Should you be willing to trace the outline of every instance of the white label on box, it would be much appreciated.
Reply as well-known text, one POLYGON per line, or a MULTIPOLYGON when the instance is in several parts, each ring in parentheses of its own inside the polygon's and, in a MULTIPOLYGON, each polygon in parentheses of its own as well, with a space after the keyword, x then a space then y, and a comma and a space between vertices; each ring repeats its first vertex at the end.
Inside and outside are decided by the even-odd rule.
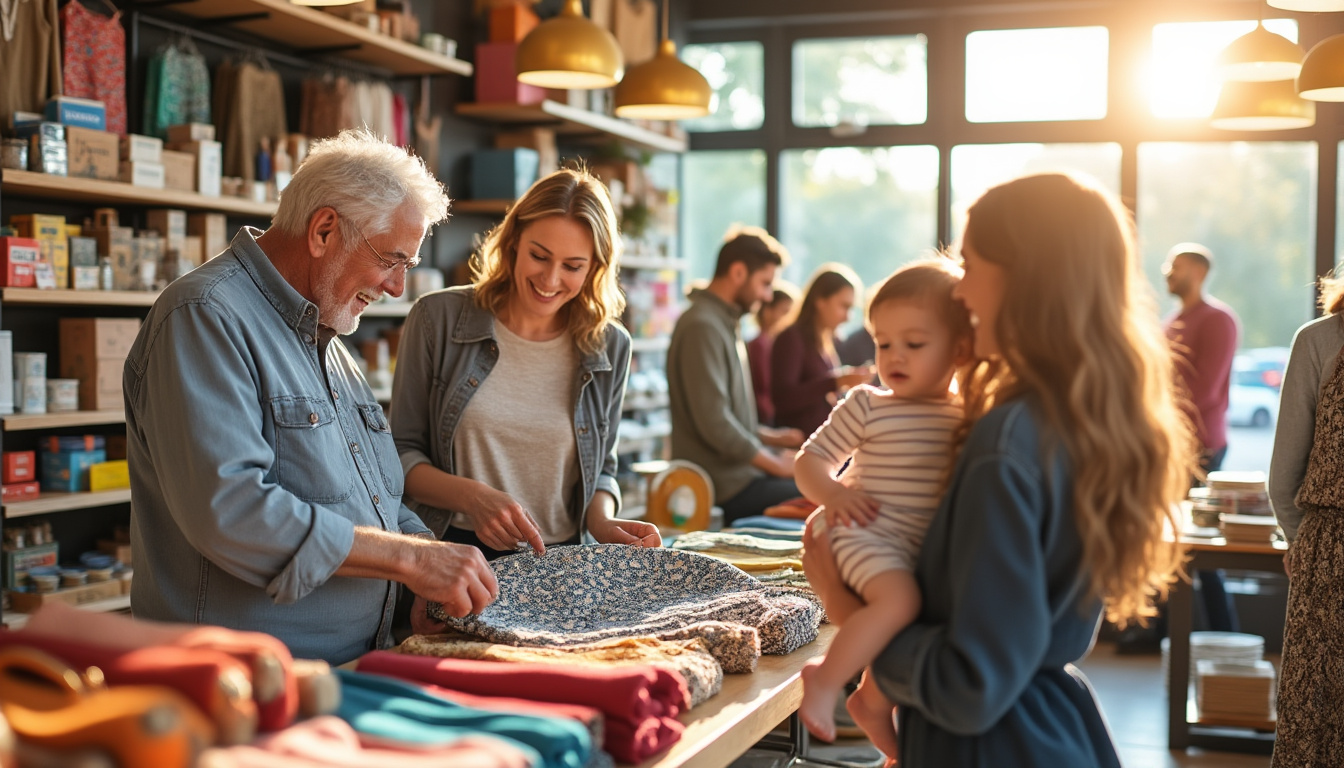
POLYGON ((20 413, 46 413, 46 399, 47 391, 45 378, 22 378, 16 385, 16 390, 20 395, 20 413))
POLYGON ((161 163, 162 157, 163 141, 156 137, 129 134, 121 138, 122 146, 121 160, 138 162, 161 163))
POLYGON ((154 162, 127 161, 121 163, 121 181, 148 188, 161 189, 165 188, 165 174, 163 164, 154 162))
POLYGON ((47 371, 47 353, 18 352, 13 354, 14 378, 19 379, 31 378, 40 379, 45 379, 47 371))
POLYGON ((72 281, 72 288, 76 290, 96 290, 100 289, 100 268, 97 266, 74 266, 71 273, 72 281))

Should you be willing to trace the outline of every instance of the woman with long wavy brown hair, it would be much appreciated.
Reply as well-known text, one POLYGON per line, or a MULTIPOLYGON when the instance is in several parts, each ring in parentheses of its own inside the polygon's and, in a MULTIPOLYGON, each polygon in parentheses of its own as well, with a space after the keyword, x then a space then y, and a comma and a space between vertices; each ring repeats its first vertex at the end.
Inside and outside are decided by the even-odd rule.
MULTIPOLYGON (((1130 216, 1113 196, 1068 175, 1027 176, 990 189, 971 207, 961 247, 966 273, 955 293, 972 314, 977 362, 963 391, 968 418, 943 504, 928 531, 916 574, 925 602, 919 620, 899 633, 870 669, 880 689, 898 705, 901 766, 1119 766, 1116 751, 1086 679, 1071 664, 1088 653, 1103 612, 1121 623, 1149 615, 1179 568, 1177 549, 1163 536, 1193 468, 1196 444, 1171 390, 1171 358, 1158 325, 1152 295, 1138 270, 1130 216)), ((853 608, 853 596, 827 574, 813 580, 832 618, 843 622, 853 608)), ((808 554, 806 566, 824 569, 830 557, 808 554)), ((827 541, 813 540, 810 547, 825 552, 827 541)), ((876 713, 855 712, 858 721, 876 713)))

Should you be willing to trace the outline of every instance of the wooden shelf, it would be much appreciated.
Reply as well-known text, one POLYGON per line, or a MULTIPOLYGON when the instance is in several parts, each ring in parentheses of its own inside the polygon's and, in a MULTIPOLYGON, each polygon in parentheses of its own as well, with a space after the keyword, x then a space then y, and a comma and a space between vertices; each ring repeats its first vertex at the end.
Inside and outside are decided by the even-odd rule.
POLYGON ((7 519, 64 511, 97 507, 130 502, 132 493, 129 488, 95 492, 57 493, 42 493, 37 499, 3 505, 3 517, 7 519))
POLYGON ((631 343, 631 348, 633 353, 647 352, 655 352, 664 351, 668 349, 670 345, 670 338, 665 336, 663 337, 641 338, 632 338, 631 343))
POLYGON ((110 205, 124 204, 215 211, 245 216, 270 219, 277 209, 277 203, 260 203, 232 196, 211 197, 178 190, 159 190, 113 181, 60 176, 13 169, 3 169, 3 188, 6 195, 110 205))
POLYGON ((622 268, 646 270, 661 270, 682 271, 687 268, 688 262, 684 260, 659 257, 630 255, 623 255, 619 263, 622 268))
POLYGON ((64 306, 151 307, 160 294, 155 291, 117 291, 56 289, 48 290, 29 288, 2 288, 0 292, 0 302, 7 304, 38 305, 43 306, 64 306))
POLYGON ((122 424, 126 421, 123 409, 99 411, 81 411, 41 414, 24 414, 4 415, 3 420, 3 430, 9 432, 111 424, 122 424))
POLYGON ((478 214, 504 216, 514 201, 506 199, 485 199, 481 200, 453 200, 449 213, 478 214))
POLYGON ((400 76, 450 74, 469 76, 474 72, 471 63, 442 55, 404 41, 374 32, 331 14, 292 4, 289 0, 191 0, 172 4, 170 10, 204 21, 222 24, 293 48, 301 55, 330 55, 375 66, 400 76))
POLYGON ((463 117, 494 123, 549 125, 559 134, 574 137, 595 137, 599 139, 615 139, 631 147, 652 152, 685 152, 688 142, 642 128, 631 122, 552 101, 547 100, 533 106, 508 103, 465 103, 456 105, 456 113, 463 117))
POLYGON ((360 315, 364 317, 397 318, 403 318, 408 315, 414 302, 410 301, 398 301, 394 302, 378 302, 367 307, 360 315))
MULTIPOLYGON (((131 603, 129 593, 124 595, 74 606, 80 610, 95 612, 115 612, 129 610, 131 603)), ((4 613, 4 623, 12 630, 22 629, 28 622, 30 614, 9 610, 4 613)))

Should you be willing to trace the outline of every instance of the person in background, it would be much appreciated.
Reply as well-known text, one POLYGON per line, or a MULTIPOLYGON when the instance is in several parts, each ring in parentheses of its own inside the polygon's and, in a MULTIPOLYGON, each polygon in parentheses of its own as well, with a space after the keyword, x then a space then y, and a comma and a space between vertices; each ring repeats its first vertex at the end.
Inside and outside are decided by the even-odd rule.
POLYGON ((774 407, 771 399, 770 376, 770 364, 773 341, 781 329, 784 320, 790 313, 798 297, 797 289, 785 281, 776 281, 771 300, 761 303, 755 314, 759 333, 746 346, 759 424, 774 425, 774 407))
MULTIPOLYGON (((1164 319, 1164 328, 1174 353, 1179 381, 1190 399, 1187 406, 1201 443, 1200 473, 1194 477, 1194 484, 1202 485, 1207 473, 1220 470, 1227 451, 1227 414, 1232 364, 1238 343, 1239 321, 1230 306, 1205 293, 1204 287, 1213 263, 1213 255, 1209 249, 1197 243, 1179 243, 1170 250, 1162 268, 1169 293, 1179 299, 1181 308, 1164 319)), ((1217 570, 1198 571, 1201 598, 1211 631, 1239 631, 1238 615, 1231 598, 1226 592, 1224 574, 1217 570)))
POLYGON ((847 319, 861 289, 860 281, 851 269, 837 262, 821 265, 812 276, 789 324, 776 338, 771 356, 771 394, 779 426, 796 428, 808 436, 825 421, 839 394, 851 387, 869 381, 873 374, 871 366, 856 368, 842 367, 836 352, 836 331, 847 319))
POLYGON ((631 354, 630 337, 618 320, 625 303, 617 281, 620 240, 610 195, 601 181, 586 172, 565 169, 537 181, 489 234, 473 266, 473 284, 427 294, 416 301, 403 328, 393 386, 391 423, 409 498, 436 536, 481 549, 488 560, 512 553, 523 543, 541 556, 549 545, 578 543, 584 530, 600 543, 661 546, 656 525, 616 519, 621 497, 616 478, 616 442, 631 354))
MULTIPOLYGON (((1180 553, 1164 536, 1199 455, 1192 430, 1172 390, 1170 354, 1156 320, 1155 302, 1138 268, 1131 216, 1113 195, 1092 184, 1060 173, 1022 177, 990 189, 970 207, 961 246, 966 273, 954 292, 970 313, 976 358, 963 389, 968 421, 953 437, 959 449, 943 500, 927 532, 915 574, 924 599, 921 614, 876 657, 868 670, 880 690, 897 705, 901 768, 1033 766, 1119 767, 1117 752, 1090 685, 1073 664, 1090 650, 1103 612, 1120 622, 1154 614, 1152 599, 1165 593, 1179 566, 1180 553)), ((831 619, 843 625, 862 604, 835 572, 827 536, 805 532, 804 566, 831 619)))
POLYGON ((873 365, 876 355, 876 345, 871 335, 866 327, 859 327, 838 343, 836 349, 842 366, 863 367, 873 365))
MULTIPOLYGON (((829 742, 835 739, 834 707, 839 692, 919 613, 921 598, 913 573, 924 533, 941 500, 943 482, 950 467, 950 440, 963 419, 962 401, 951 391, 953 377, 971 361, 972 334, 966 309, 952 295, 962 271, 948 258, 920 260, 903 266, 881 284, 868 304, 865 324, 878 342, 878 374, 882 389, 865 384, 853 388, 797 454, 796 479, 807 498, 824 508, 824 516, 812 517, 812 525, 825 525, 844 582, 865 604, 839 629, 822 662, 811 662, 803 670, 804 693, 798 710, 805 726, 817 737, 829 742), (842 483, 835 472, 848 464, 842 483)), ((892 706, 868 675, 855 693, 850 713, 872 741, 889 759, 897 757, 897 740, 891 717, 892 706)))
POLYGON ((1339 665, 1344 656, 1344 560, 1338 556, 1344 545, 1344 453, 1340 452, 1344 405, 1344 279, 1325 277, 1320 280, 1321 308, 1327 315, 1304 325, 1295 334, 1283 382, 1269 476, 1268 489, 1273 510, 1290 546, 1283 563, 1290 583, 1277 702, 1278 722, 1272 762, 1274 768, 1344 765, 1344 678, 1339 665))
POLYGON ((128 457, 132 489, 131 536, 136 575, 131 598, 136 618, 206 624, 270 633, 287 644, 294 655, 340 664, 388 644, 398 581, 410 588, 423 616, 425 599, 439 602, 455 617, 483 610, 498 593, 493 574, 476 549, 436 541, 421 521, 402 504, 403 480, 382 410, 340 337, 354 332, 364 309, 384 295, 399 296, 429 227, 447 218, 448 196, 418 158, 363 131, 347 131, 316 144, 289 184, 269 230, 241 229, 226 252, 166 287, 150 311, 126 361, 124 376, 128 457))
POLYGON ((774 449, 797 449, 806 437, 796 429, 776 429, 759 426, 745 346, 741 337, 740 318, 771 297, 777 270, 788 262, 788 251, 774 238, 758 227, 735 226, 728 231, 717 258, 714 276, 707 286, 690 291, 690 306, 677 320, 666 357, 672 429, 671 458, 694 462, 708 473, 714 486, 715 503, 723 509, 725 525, 800 495, 793 478, 793 453, 781 453, 774 449))

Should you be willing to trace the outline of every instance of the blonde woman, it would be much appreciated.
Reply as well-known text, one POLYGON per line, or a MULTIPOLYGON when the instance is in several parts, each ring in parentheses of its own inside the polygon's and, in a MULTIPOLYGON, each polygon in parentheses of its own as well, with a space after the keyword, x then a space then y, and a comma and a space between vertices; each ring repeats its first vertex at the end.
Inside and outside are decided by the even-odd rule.
POLYGON ((1277 708, 1279 718, 1273 757, 1274 768, 1344 764, 1344 720, 1339 707, 1344 698, 1344 674, 1340 673, 1339 660, 1344 657, 1344 563, 1338 555, 1344 543, 1344 487, 1341 483, 1341 426, 1344 422, 1344 308, 1344 279, 1327 277, 1320 280, 1321 308, 1327 315, 1303 325, 1295 335, 1284 379, 1271 463, 1268 489, 1273 509, 1290 545, 1284 561, 1290 584, 1277 708))
MULTIPOLYGON (((1164 541, 1163 530, 1185 488, 1197 454, 1193 434, 1172 396, 1170 359, 1147 288, 1137 268, 1130 217, 1114 197, 1067 175, 1028 176, 990 189, 970 209, 962 246, 966 274, 954 293, 972 315, 976 363, 964 392, 968 419, 945 497, 928 530, 915 574, 925 602, 919 616, 879 654, 868 672, 899 712, 900 764, 905 768, 965 766, 1119 766, 1119 759, 1089 684, 1072 664, 1088 652, 1103 612, 1122 622, 1153 614, 1152 597, 1164 593, 1179 564, 1175 547, 1164 541)), ((859 605, 835 575, 825 537, 810 538, 806 567, 833 620, 843 623, 859 605)), ((888 721, 893 713, 865 711, 851 698, 851 707, 859 724, 888 721)))
POLYGON ((621 499, 616 480, 616 440, 631 352, 630 334, 617 322, 625 303, 617 282, 620 239, 606 186, 585 171, 561 170, 538 181, 519 199, 489 236, 473 265, 473 284, 421 296, 407 318, 400 344, 392 397, 391 426, 401 459, 410 505, 441 539, 480 547, 488 559, 509 554, 524 544, 540 556, 550 544, 577 543, 585 529, 599 542, 660 546, 655 525, 614 519, 621 499))

